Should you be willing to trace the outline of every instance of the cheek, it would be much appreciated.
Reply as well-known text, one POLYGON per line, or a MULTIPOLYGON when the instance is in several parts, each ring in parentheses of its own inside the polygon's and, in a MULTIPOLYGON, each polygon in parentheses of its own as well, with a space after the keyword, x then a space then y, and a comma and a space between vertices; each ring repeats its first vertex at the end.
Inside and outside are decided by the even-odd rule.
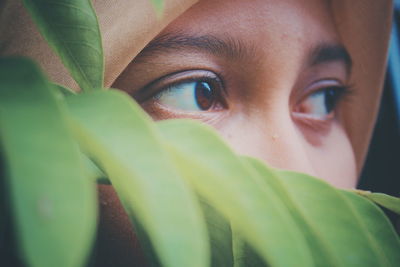
POLYGON ((348 138, 341 126, 338 123, 334 122, 322 132, 318 129, 312 128, 306 132, 295 123, 289 117, 285 119, 285 116, 278 116, 274 112, 275 116, 261 120, 252 119, 251 117, 238 116, 237 118, 231 118, 222 125, 217 125, 217 129, 236 152, 261 159, 269 165, 281 169, 285 169, 305 173, 322 179, 334 186, 341 188, 354 188, 357 182, 356 165, 353 150, 348 138))
POLYGON ((330 130, 330 131, 325 137, 321 146, 313 147, 309 147, 309 159, 314 170, 316 176, 320 177, 331 184, 340 188, 354 188, 357 183, 357 178, 355 158, 353 150, 349 140, 343 129, 338 125, 333 125, 330 130))

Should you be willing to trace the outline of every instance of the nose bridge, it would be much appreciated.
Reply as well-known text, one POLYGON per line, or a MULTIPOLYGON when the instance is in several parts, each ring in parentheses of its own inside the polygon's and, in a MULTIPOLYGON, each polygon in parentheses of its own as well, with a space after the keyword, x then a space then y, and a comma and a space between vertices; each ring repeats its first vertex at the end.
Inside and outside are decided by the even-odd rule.
POLYGON ((259 114, 255 116, 250 116, 242 121, 241 127, 233 132, 227 134, 227 140, 238 153, 258 158, 264 161, 269 165, 278 168, 302 172, 312 175, 317 175, 314 170, 308 157, 305 144, 300 132, 295 126, 289 114, 281 113, 277 116, 275 111, 273 116, 268 116, 268 113, 259 114))

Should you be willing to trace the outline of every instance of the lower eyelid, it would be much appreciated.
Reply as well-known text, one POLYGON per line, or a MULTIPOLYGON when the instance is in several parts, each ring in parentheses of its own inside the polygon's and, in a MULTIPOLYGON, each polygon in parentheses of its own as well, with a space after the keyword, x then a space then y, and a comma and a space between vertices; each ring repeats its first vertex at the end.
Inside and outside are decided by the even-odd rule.
POLYGON ((296 119, 311 120, 309 121, 320 122, 328 122, 333 119, 335 118, 335 116, 336 112, 334 111, 331 112, 325 116, 320 116, 306 113, 298 112, 294 111, 293 113, 292 111, 292 116, 296 119))
POLYGON ((305 138, 310 144, 314 146, 318 146, 323 144, 323 138, 329 134, 331 130, 335 123, 334 115, 332 118, 325 120, 316 119, 311 117, 312 116, 307 116, 303 114, 294 112, 292 115, 293 120, 305 138))

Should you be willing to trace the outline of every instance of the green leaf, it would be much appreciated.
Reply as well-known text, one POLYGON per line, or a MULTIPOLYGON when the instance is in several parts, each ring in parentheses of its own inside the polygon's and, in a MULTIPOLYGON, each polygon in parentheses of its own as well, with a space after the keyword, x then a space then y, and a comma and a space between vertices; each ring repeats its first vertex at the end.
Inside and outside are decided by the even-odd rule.
POLYGON ((103 87, 104 61, 100 31, 96 15, 92 6, 91 1, 87 0, 23 0, 24 5, 29 11, 43 36, 56 53, 60 56, 61 60, 70 72, 72 76, 83 90, 87 91, 103 87))
POLYGON ((381 206, 398 214, 400 214, 400 198, 395 197, 391 196, 381 193, 374 193, 367 191, 359 190, 355 190, 354 192, 368 199, 381 206))
MULTIPOLYGON (((400 262, 399 254, 392 251, 400 251, 400 244, 392 226, 388 222, 386 217, 370 202, 368 206, 368 201, 361 203, 362 198, 354 194, 345 196, 340 190, 336 189, 323 181, 304 174, 286 171, 280 171, 279 175, 289 194, 295 202, 297 212, 301 214, 308 226, 305 233, 313 234, 310 244, 314 240, 323 246, 323 253, 333 259, 336 266, 399 266, 400 262)), ((319 260, 320 265, 327 265, 319 260)), ((314 252, 316 246, 312 246, 314 252)))
POLYGON ((154 124, 144 111, 127 95, 117 90, 109 90, 82 94, 68 97, 67 101, 70 109, 72 127, 81 146, 109 177, 128 214, 138 230, 139 237, 142 245, 146 245, 146 239, 150 240, 157 259, 150 259, 165 266, 209 266, 209 252, 207 230, 200 206, 196 199, 195 195, 175 170, 168 155, 163 147, 161 138, 157 133, 154 124))
POLYGON ((207 227, 211 248, 211 266, 216 267, 229 267, 233 266, 232 233, 230 225, 228 221, 206 200, 200 197, 200 201, 205 219, 207 223, 207 227))
POLYGON ((90 250, 95 232, 97 207, 95 186, 85 177, 78 147, 69 133, 64 117, 64 109, 57 100, 54 91, 42 75, 38 68, 29 61, 24 59, 11 58, 0 60, 0 139, 6 172, 6 180, 10 194, 18 243, 27 266, 47 267, 61 266, 81 266, 85 264, 90 250))
POLYGON ((86 176, 93 181, 98 184, 110 184, 110 182, 105 173, 90 159, 85 155, 82 154, 82 160, 84 163, 86 176))
MULTIPOLYGON (((103 171, 101 171, 95 163, 86 156, 86 155, 82 154, 83 161, 85 166, 86 176, 93 180, 94 181, 99 184, 110 184, 110 182, 106 176, 103 171)), ((76 92, 68 88, 56 83, 52 83, 53 87, 57 89, 57 93, 59 93, 61 97, 65 97, 73 95, 76 95, 76 92)))
MULTIPOLYGON (((289 210, 296 223, 302 230, 314 259, 316 266, 323 266, 327 265, 332 266, 341 266, 340 261, 340 255, 333 253, 329 243, 325 234, 324 229, 320 229, 318 224, 314 222, 313 216, 316 214, 308 214, 307 211, 302 210, 308 208, 300 202, 296 195, 291 191, 296 191, 295 187, 289 184, 286 184, 285 182, 276 170, 269 168, 259 160, 246 157, 242 158, 249 164, 250 164, 263 180, 266 186, 276 192, 289 210)), ((308 191, 313 191, 311 186, 308 191)))
POLYGON ((384 258, 388 265, 379 265, 382 266, 400 266, 400 240, 393 226, 382 210, 368 200, 356 194, 343 190, 342 193, 348 201, 354 212, 355 217, 360 221, 360 227, 364 232, 370 243, 374 248, 382 259, 384 258))
POLYGON ((235 227, 233 227, 233 235, 232 239, 233 239, 234 267, 261 267, 268 266, 262 259, 247 242, 245 242, 240 234, 235 229, 235 227))
POLYGON ((77 93, 72 90, 73 89, 68 88, 56 83, 52 83, 53 87, 57 89, 58 89, 58 92, 63 96, 67 96, 74 95, 77 93))
POLYGON ((189 120, 171 120, 158 123, 160 131, 168 143, 171 154, 175 156, 175 163, 186 179, 196 188, 197 192, 233 223, 243 237, 263 258, 269 264, 273 266, 313 266, 312 259, 304 238, 300 230, 294 223, 288 211, 275 193, 267 187, 263 186, 263 182, 247 167, 242 162, 218 136, 213 130, 206 126, 189 120))

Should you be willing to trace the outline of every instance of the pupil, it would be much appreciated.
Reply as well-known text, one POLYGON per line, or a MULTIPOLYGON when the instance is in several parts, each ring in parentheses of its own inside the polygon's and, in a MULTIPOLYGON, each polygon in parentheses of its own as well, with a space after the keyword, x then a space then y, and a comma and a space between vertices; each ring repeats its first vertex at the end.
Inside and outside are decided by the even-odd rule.
POLYGON ((195 92, 196 100, 199 107, 203 110, 207 110, 211 107, 214 102, 214 91, 211 87, 209 83, 205 82, 198 82, 196 83, 195 92))
POLYGON ((326 112, 329 113, 334 109, 336 102, 337 94, 337 90, 336 92, 335 88, 331 88, 325 91, 325 102, 326 112))

